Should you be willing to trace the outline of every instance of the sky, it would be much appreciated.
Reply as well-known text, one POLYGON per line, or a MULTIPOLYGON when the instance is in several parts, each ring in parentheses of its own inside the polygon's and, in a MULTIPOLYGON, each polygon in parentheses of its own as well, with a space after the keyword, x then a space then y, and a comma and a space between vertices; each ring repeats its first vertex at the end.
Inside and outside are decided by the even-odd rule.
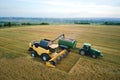
POLYGON ((120 0, 0 0, 0 17, 40 17, 57 18, 74 18, 95 17, 99 17, 116 18, 120 18, 120 0))

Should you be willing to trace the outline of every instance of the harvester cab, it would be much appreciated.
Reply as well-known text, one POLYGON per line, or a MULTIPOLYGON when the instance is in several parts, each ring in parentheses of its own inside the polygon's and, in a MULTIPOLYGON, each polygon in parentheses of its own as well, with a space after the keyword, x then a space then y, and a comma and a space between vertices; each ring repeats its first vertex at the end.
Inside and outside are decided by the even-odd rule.
POLYGON ((103 55, 99 50, 92 48, 91 49, 91 44, 87 43, 84 43, 83 47, 79 50, 79 54, 84 55, 88 55, 95 59, 98 57, 103 57, 103 55))
POLYGON ((37 56, 41 58, 43 62, 44 61, 45 62, 47 66, 51 67, 55 67, 56 63, 58 63, 62 58, 68 54, 68 52, 67 48, 60 49, 59 45, 58 44, 54 44, 55 41, 61 39, 65 38, 64 34, 61 34, 61 35, 54 39, 55 40, 43 39, 39 41, 37 41, 30 43, 29 44, 29 50, 31 54, 32 57, 37 57, 37 56))

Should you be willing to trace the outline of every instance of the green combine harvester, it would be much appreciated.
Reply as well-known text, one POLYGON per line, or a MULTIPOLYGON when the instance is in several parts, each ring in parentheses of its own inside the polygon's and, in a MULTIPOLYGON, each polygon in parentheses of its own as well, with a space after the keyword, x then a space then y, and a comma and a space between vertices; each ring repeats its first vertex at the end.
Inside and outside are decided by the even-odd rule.
POLYGON ((87 43, 84 43, 83 47, 81 48, 77 48, 76 45, 77 43, 75 39, 64 38, 66 37, 64 36, 66 35, 62 34, 60 35, 56 38, 52 40, 47 39, 43 39, 39 41, 29 43, 29 50, 31 54, 32 57, 37 57, 37 56, 41 58, 46 64, 47 66, 51 67, 55 67, 56 64, 63 58, 72 50, 79 50, 79 54, 84 55, 88 55, 95 59, 99 57, 103 57, 103 54, 99 51, 95 49, 91 48, 91 44, 87 43), (58 39, 58 44, 55 44, 55 40, 56 42, 58 39))

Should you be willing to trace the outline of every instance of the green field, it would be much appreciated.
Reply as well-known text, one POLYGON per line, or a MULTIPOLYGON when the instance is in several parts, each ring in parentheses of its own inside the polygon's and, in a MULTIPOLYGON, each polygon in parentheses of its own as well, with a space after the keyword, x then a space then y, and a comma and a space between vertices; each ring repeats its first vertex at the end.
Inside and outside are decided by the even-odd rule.
POLYGON ((0 29, 0 80, 120 80, 120 26, 115 26, 95 25, 49 25, 43 26, 37 25, 39 26, 34 26, 16 27, 6 28, 0 29), (99 50, 104 54, 104 58, 93 59, 87 56, 82 56, 78 54, 78 52, 73 51, 56 66, 56 68, 50 68, 46 67, 44 63, 38 58, 32 58, 28 52, 28 46, 29 42, 36 41, 38 41, 45 38, 51 39, 51 40, 58 36, 58 35, 62 33, 64 33, 66 37, 71 38, 73 38, 77 40, 77 47, 81 49, 83 42, 87 42, 91 43, 93 47, 99 50))

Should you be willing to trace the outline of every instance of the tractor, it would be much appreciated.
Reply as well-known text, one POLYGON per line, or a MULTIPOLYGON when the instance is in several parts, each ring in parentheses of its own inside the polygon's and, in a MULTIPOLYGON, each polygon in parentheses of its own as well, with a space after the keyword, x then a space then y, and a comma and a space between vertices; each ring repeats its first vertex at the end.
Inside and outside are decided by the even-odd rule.
POLYGON ((103 55, 99 50, 92 48, 91 49, 91 44, 89 43, 84 43, 83 47, 79 50, 79 55, 80 53, 83 57, 83 55, 88 55, 95 59, 99 57, 103 57, 103 55))
POLYGON ((60 47, 65 47, 69 49, 70 50, 79 50, 79 54, 84 55, 88 55, 95 59, 99 57, 103 57, 103 54, 99 51, 97 49, 91 48, 91 44, 89 43, 84 43, 82 48, 78 48, 76 47, 77 43, 76 40, 72 39, 59 39, 58 43, 60 47))

